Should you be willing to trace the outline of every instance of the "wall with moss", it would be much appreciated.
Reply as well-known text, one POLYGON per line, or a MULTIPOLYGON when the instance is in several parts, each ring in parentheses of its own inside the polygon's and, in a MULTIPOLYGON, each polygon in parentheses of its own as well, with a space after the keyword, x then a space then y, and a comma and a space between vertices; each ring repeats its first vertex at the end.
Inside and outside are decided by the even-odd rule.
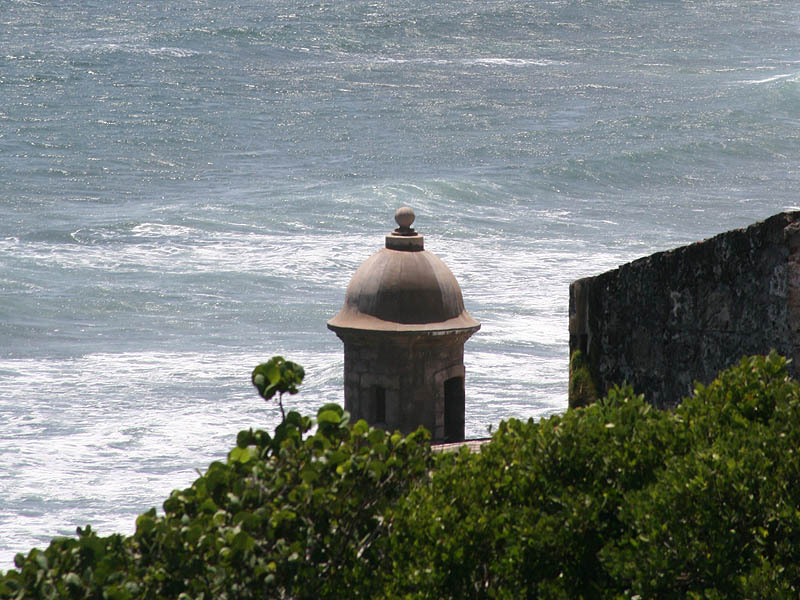
POLYGON ((576 280, 570 287, 570 354, 579 351, 598 394, 603 395, 612 385, 627 382, 659 408, 672 407, 692 391, 695 380, 706 384, 721 370, 737 362, 743 355, 765 353, 773 349, 794 360, 790 368, 796 376, 800 345, 800 212, 785 212, 743 229, 726 232, 704 241, 646 257, 597 276, 576 280))

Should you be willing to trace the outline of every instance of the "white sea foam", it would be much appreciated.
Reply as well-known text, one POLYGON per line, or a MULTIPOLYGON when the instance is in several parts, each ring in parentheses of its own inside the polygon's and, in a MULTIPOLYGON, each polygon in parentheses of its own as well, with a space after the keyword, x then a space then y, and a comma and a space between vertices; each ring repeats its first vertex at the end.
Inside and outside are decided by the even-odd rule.
POLYGON ((538 66, 549 66, 557 63, 556 61, 541 59, 509 58, 501 57, 491 57, 489 58, 465 59, 461 62, 465 64, 473 64, 491 66, 510 66, 515 67, 538 66))
MULTIPOLYGON (((55 534, 73 534, 75 527, 91 522, 105 534, 132 531, 134 516, 152 506, 159 506, 170 490, 188 485, 210 461, 221 459, 234 444, 237 430, 251 427, 272 430, 280 417, 276 407, 260 401, 249 383, 251 367, 269 357, 253 354, 139 352, 95 354, 68 360, 0 360, 0 415, 5 429, 0 441, 0 456, 6 469, 16 474, 13 479, 0 478, 2 549, 6 553, 41 544, 55 534), (24 410, 20 410, 11 398, 26 398, 24 410)), ((306 365, 309 373, 303 395, 286 399, 286 405, 310 415, 324 399, 334 399, 332 379, 340 376, 341 361, 338 356, 301 354, 292 357, 306 365)))
POLYGON ((760 84, 769 83, 786 79, 789 79, 793 81, 797 80, 798 76, 798 73, 791 73, 787 74, 781 74, 766 78, 762 79, 754 80, 745 80, 741 83, 752 84, 760 84))
POLYGON ((455 65, 504 66, 516 67, 537 66, 565 65, 570 63, 563 61, 557 61, 549 59, 518 58, 514 57, 496 57, 462 58, 458 59, 421 57, 417 58, 376 57, 369 60, 376 63, 399 64, 406 64, 410 63, 436 65, 455 65))
POLYGON ((196 56, 200 54, 198 51, 185 48, 165 47, 159 48, 148 48, 138 50, 143 51, 150 55, 160 57, 186 58, 196 56))
MULTIPOLYGON (((84 44, 77 48, 77 51, 84 53, 97 53, 99 54, 121 52, 135 54, 145 54, 157 58, 186 58, 196 56, 201 52, 192 49, 175 47, 150 47, 142 44, 143 39, 133 36, 128 36, 114 41, 108 40, 98 40, 88 44, 84 44)), ((64 49, 69 51, 70 47, 64 47, 64 49)))
POLYGON ((200 232, 190 227, 165 223, 144 223, 133 226, 131 230, 134 235, 142 237, 153 238, 180 238, 184 240, 189 240, 194 235, 200 232))

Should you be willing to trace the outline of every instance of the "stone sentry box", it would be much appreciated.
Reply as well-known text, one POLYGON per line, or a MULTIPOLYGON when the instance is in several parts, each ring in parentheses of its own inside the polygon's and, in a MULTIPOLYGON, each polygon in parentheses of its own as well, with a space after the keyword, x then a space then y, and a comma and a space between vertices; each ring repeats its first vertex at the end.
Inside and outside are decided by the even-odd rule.
POLYGON ((571 357, 579 350, 597 393, 603 395, 612 385, 627 382, 658 408, 671 408, 692 392, 695 380, 707 384, 723 369, 737 362, 743 355, 768 353, 772 348, 792 360, 789 371, 796 377, 800 363, 800 212, 784 212, 749 227, 724 233, 704 241, 642 258, 600 275, 577 280, 570 285, 569 325, 571 357))
POLYGON ((368 258, 355 273, 348 286, 342 310, 327 325, 344 343, 345 362, 344 367, 345 407, 353 419, 364 419, 371 424, 408 433, 423 425, 431 432, 434 442, 456 442, 464 440, 465 394, 464 344, 481 326, 465 309, 460 287, 449 268, 435 255, 424 249, 424 238, 411 227, 415 217, 411 208, 403 207, 394 215, 399 227, 386 236, 385 248, 368 258))

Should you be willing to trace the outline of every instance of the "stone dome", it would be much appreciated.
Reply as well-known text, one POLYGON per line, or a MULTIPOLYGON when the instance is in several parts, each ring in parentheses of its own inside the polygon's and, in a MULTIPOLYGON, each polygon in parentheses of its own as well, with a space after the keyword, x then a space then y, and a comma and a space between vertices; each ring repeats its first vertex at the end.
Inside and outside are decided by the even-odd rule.
POLYGON ((346 290, 344 306, 338 314, 328 322, 329 328, 335 331, 342 329, 387 331, 426 331, 477 330, 481 325, 465 310, 461 289, 450 269, 435 254, 424 250, 423 237, 411 228, 415 215, 410 208, 404 207, 397 211, 395 218, 399 225, 398 229, 386 236, 386 246, 366 260, 355 273, 346 290))

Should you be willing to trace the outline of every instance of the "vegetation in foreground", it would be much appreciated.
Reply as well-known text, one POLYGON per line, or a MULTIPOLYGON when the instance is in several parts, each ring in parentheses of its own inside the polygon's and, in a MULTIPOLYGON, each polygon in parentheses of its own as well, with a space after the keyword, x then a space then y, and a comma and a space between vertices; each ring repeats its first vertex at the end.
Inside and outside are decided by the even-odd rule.
POLYGON ((655 411, 628 387, 614 389, 600 402, 537 422, 504 421, 481 453, 432 454, 424 430, 405 437, 370 428, 362 421, 351 425, 339 405, 322 406, 314 420, 291 411, 272 436, 264 431, 242 431, 226 461, 216 462, 189 488, 171 493, 160 515, 154 509, 138 517, 134 535, 100 537, 87 526, 74 538, 55 538, 47 549, 16 556, 16 568, 0 575, 0 598, 410 598, 797 598, 800 586, 800 444, 800 386, 786 376, 786 359, 774 355, 746 358, 670 412, 655 411))

